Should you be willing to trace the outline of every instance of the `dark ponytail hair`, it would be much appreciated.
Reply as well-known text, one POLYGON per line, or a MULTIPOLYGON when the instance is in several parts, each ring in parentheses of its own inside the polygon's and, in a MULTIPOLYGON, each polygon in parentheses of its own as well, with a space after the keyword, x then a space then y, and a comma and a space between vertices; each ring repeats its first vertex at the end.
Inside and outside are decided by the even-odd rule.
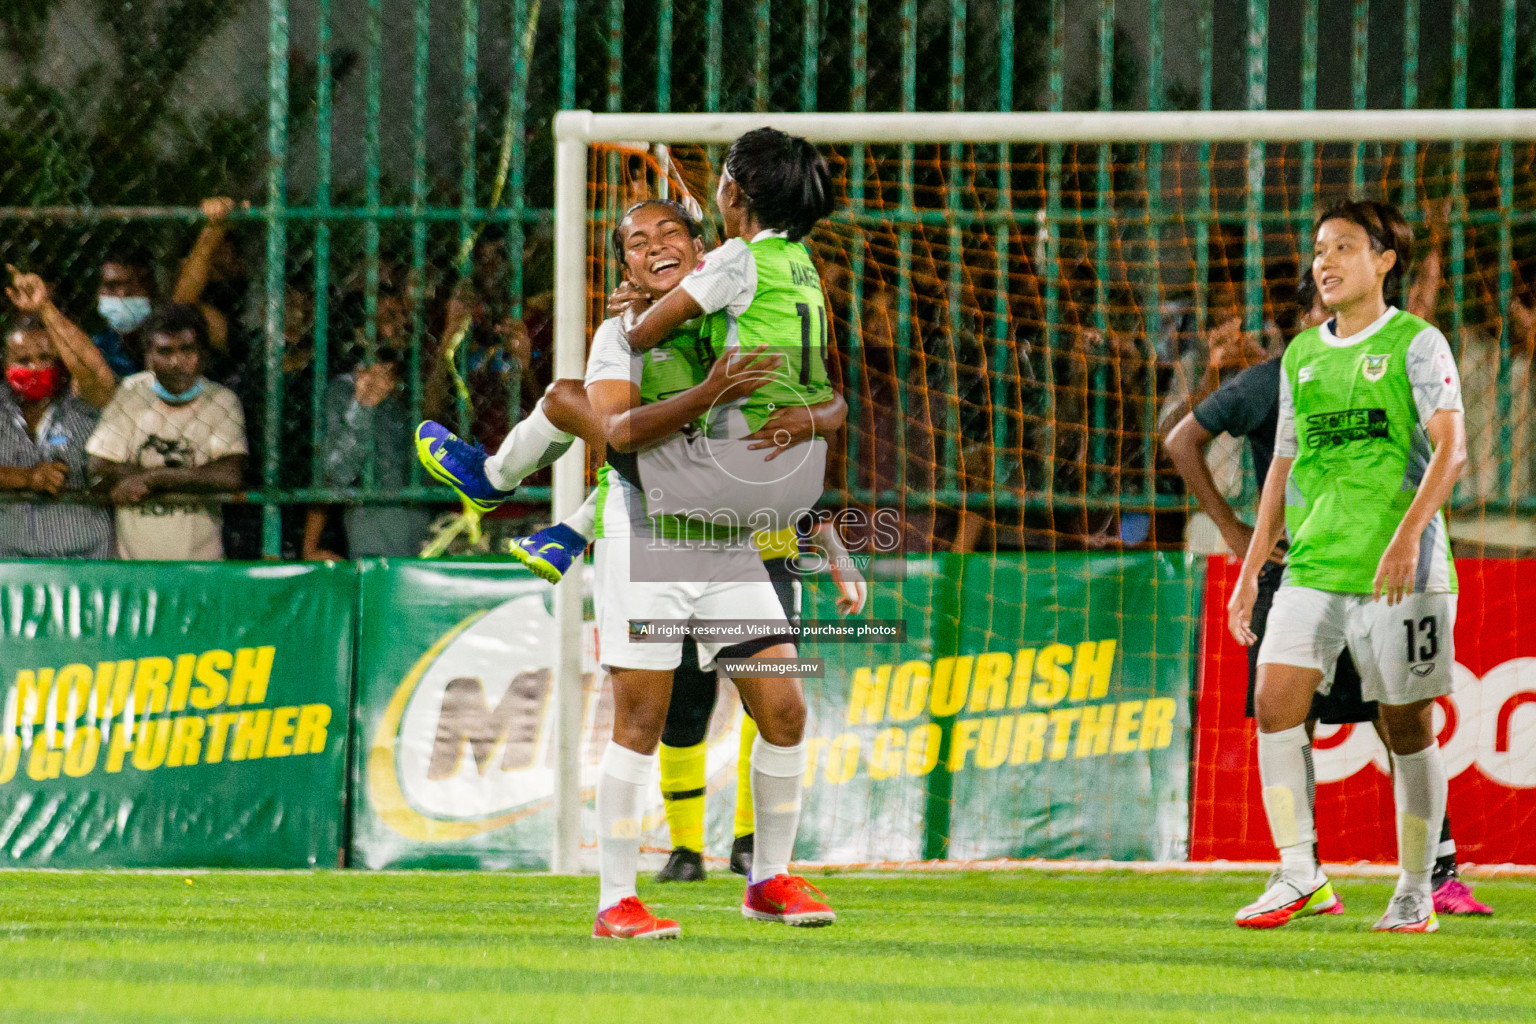
POLYGON ((703 230, 700 222, 682 203, 668 199, 653 198, 638 201, 626 209, 616 224, 611 236, 612 251, 621 266, 625 266, 625 252, 623 234, 624 225, 635 212, 647 206, 660 206, 665 208, 687 227, 690 238, 697 239, 703 237, 703 230))
POLYGON ((1387 273, 1383 282, 1383 298, 1390 303, 1396 303, 1401 283, 1406 277, 1412 254, 1412 230, 1400 210, 1394 204, 1369 200, 1347 200, 1333 204, 1314 223, 1313 234, 1314 239, 1324 223, 1329 220, 1338 219, 1357 225, 1367 232, 1373 249, 1378 252, 1394 251, 1397 257, 1393 266, 1387 273))
POLYGON ((725 158, 725 168, 745 196, 754 214, 766 229, 785 231, 791 241, 799 241, 833 210, 831 171, 816 146, 804 138, 792 136, 772 128, 760 128, 740 136, 731 146, 725 158))

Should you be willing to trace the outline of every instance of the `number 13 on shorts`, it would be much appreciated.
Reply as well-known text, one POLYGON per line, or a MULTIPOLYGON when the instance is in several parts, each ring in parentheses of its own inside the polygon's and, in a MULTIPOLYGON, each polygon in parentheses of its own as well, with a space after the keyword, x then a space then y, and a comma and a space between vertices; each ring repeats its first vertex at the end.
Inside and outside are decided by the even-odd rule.
POLYGON ((1414 593, 1395 606, 1363 595, 1352 610, 1349 637, 1351 651, 1359 665, 1366 650, 1371 654, 1372 672, 1362 666, 1362 696, 1391 704, 1405 704, 1450 694, 1453 685, 1454 661, 1453 636, 1457 595, 1449 593, 1414 593))

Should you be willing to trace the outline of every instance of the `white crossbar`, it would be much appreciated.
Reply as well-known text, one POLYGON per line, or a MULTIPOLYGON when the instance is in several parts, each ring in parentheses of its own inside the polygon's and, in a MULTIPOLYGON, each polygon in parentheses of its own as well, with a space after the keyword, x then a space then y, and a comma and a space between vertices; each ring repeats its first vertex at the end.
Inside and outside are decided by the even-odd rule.
POLYGON ((1173 142, 1316 141, 1323 142, 1536 140, 1536 109, 1481 110, 1377 110, 1003 113, 818 113, 608 114, 577 110, 560 111, 554 118, 555 138, 590 143, 643 139, 656 142, 727 144, 750 129, 769 125, 816 142, 917 143, 962 142, 985 143, 1018 142, 1173 142))

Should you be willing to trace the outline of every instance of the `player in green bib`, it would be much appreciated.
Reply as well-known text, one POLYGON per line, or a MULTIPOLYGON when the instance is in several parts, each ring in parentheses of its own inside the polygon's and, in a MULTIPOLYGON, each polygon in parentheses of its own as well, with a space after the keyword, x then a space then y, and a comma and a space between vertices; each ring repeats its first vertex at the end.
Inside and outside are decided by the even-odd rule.
POLYGON ((802 239, 832 210, 831 173, 814 144, 767 127, 738 137, 726 155, 715 197, 724 225, 725 243, 707 254, 681 284, 628 325, 625 333, 633 351, 647 351, 680 324, 704 316, 711 350, 718 355, 737 350, 763 351, 778 358, 779 365, 753 394, 712 408, 705 417, 703 438, 686 452, 694 463, 675 466, 676 485, 657 491, 666 508, 708 519, 723 517, 757 529, 779 529, 820 497, 825 471, 826 443, 816 440, 789 458, 767 463, 747 436, 766 427, 771 417, 785 409, 808 409, 833 399, 828 372, 829 320, 818 272, 802 239), (706 505, 698 505, 694 479, 724 480, 727 485, 708 492, 706 505))
POLYGON ((1237 913, 1239 926, 1267 929, 1308 914, 1337 912, 1339 902, 1316 860, 1312 752, 1304 725, 1314 692, 1331 687, 1331 668, 1346 647, 1360 670, 1362 699, 1378 702, 1392 757, 1400 874, 1396 889, 1375 931, 1430 932, 1438 929, 1429 887, 1448 783, 1432 724, 1433 701, 1453 689, 1456 580, 1443 508, 1467 459, 1458 372, 1446 338, 1426 321, 1391 305, 1410 258, 1411 231, 1399 210, 1385 203, 1350 201, 1332 207, 1316 222, 1312 276, 1331 319, 1296 336, 1282 359, 1276 454, 1264 483, 1257 523, 1229 609, 1230 632, 1243 644, 1256 641, 1250 625, 1259 573, 1285 528, 1290 540, 1284 580, 1275 598, 1260 651, 1255 703, 1263 802, 1282 864, 1259 899, 1237 913))
POLYGON ((711 433, 718 436, 743 435, 759 428, 775 408, 793 404, 815 405, 833 397, 827 371, 829 331, 827 312, 819 274, 802 240, 832 210, 831 171, 813 143, 767 127, 738 137, 727 153, 715 197, 724 225, 725 242, 706 256, 678 287, 648 309, 625 331, 630 348, 639 353, 656 346, 677 326, 705 315, 713 351, 765 348, 784 360, 771 382, 730 407, 742 422, 717 409, 712 417, 711 433))

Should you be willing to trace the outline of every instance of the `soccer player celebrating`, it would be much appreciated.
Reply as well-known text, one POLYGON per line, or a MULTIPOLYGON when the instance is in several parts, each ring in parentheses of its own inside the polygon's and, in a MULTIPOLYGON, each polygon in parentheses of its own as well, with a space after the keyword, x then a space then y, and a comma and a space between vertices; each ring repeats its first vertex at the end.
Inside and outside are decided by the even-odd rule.
MULTIPOLYGON (((1182 417, 1166 436, 1165 445, 1176 468, 1201 508, 1217 525, 1232 552, 1246 552, 1254 530, 1238 517, 1217 486, 1205 458, 1206 447, 1219 434, 1246 439, 1257 479, 1262 487, 1271 461, 1279 411, 1281 360, 1278 356, 1238 373, 1182 417)), ((1376 702, 1362 700, 1359 674, 1347 650, 1337 659, 1329 692, 1315 694, 1305 725, 1309 740, 1317 723, 1334 724, 1371 723, 1390 751, 1376 702)), ((1460 880, 1448 813, 1444 819, 1431 882, 1436 913, 1491 914, 1491 910, 1473 896, 1471 889, 1460 880)), ((1261 570, 1250 628, 1259 641, 1248 647, 1248 683, 1244 716, 1253 719, 1259 653, 1272 601, 1281 584, 1284 562, 1283 541, 1261 570)), ((1299 328, 1304 329, 1326 322, 1329 313, 1322 307, 1309 266, 1298 290, 1299 328)), ((1342 913, 1342 901, 1333 908, 1342 913)))
MULTIPOLYGON (((705 426, 709 458, 723 470, 750 478, 747 464, 764 462, 746 436, 762 427, 780 406, 814 406, 835 397, 828 378, 828 319, 819 275, 802 240, 833 209, 830 168, 812 143, 766 127, 738 137, 727 153, 715 197, 727 237, 678 287, 644 311, 625 333, 632 350, 643 353, 683 324, 705 315, 709 341, 715 352, 762 347, 782 357, 784 365, 772 381, 737 402, 711 410, 705 426)), ((801 476, 813 479, 819 496, 826 446, 813 441, 815 457, 803 463, 801 476)), ((788 489, 782 478, 761 491, 788 489)))
POLYGON ((1331 320, 1297 335, 1282 358, 1276 447, 1237 586, 1228 606, 1230 631, 1244 645, 1257 642, 1252 623, 1260 573, 1286 529, 1290 537, 1284 580, 1275 596, 1258 658, 1257 716, 1260 772, 1265 810, 1282 863, 1261 896, 1235 916, 1240 927, 1276 927, 1299 915, 1330 912, 1338 901, 1315 856, 1312 753, 1305 725, 1315 691, 1327 691, 1338 655, 1348 649, 1360 674, 1362 698, 1378 702, 1392 756, 1400 877, 1376 931, 1433 932, 1438 926, 1430 890, 1435 845, 1445 810, 1447 779, 1431 723, 1434 699, 1452 692, 1456 578, 1442 509, 1467 458, 1457 369, 1445 337, 1426 322, 1389 304, 1406 270, 1412 234, 1400 212, 1386 203, 1351 201, 1332 206, 1315 224, 1312 275, 1331 320))
MULTIPOLYGON (((628 618, 650 612, 658 616, 771 618, 762 595, 774 593, 754 547, 727 543, 726 550, 712 558, 737 561, 732 581, 712 569, 713 582, 681 593, 671 584, 638 583, 635 505, 648 506, 662 499, 680 499, 681 505, 698 495, 701 467, 725 490, 743 491, 740 508, 794 506, 785 496, 793 488, 776 481, 755 488, 731 469, 765 461, 747 437, 769 421, 778 406, 823 404, 834 396, 827 379, 825 305, 817 272, 800 240, 831 210, 830 170, 813 145, 768 128, 746 134, 730 147, 716 198, 729 238, 680 284, 634 320, 632 311, 621 317, 626 352, 645 354, 710 313, 705 332, 709 353, 735 364, 732 352, 775 350, 773 372, 754 386, 722 394, 709 408, 701 410, 705 460, 680 436, 682 449, 649 457, 632 468, 643 476, 648 465, 674 471, 669 479, 684 488, 685 494, 667 494, 647 477, 643 505, 638 478, 605 466, 606 498, 627 502, 624 509, 604 509, 599 530, 626 518, 631 528, 597 543, 599 641, 615 690, 615 736, 604 757, 604 779, 599 784, 599 829, 605 903, 621 894, 625 899, 600 912, 595 934, 635 934, 676 930, 675 923, 658 921, 627 893, 632 891, 637 836, 618 828, 627 812, 639 813, 634 781, 642 777, 640 760, 660 740, 672 669, 679 664, 681 644, 634 643, 609 608, 628 618), (604 786, 612 793, 616 811, 604 811, 604 786), (747 567, 743 552, 751 552, 756 573, 747 567)), ((798 679, 738 675, 735 680, 759 729, 750 758, 755 845, 742 914, 753 919, 806 925, 830 924, 835 917, 810 884, 786 871, 800 812, 800 782, 805 766, 804 703, 798 679)), ((599 357, 595 338, 587 385, 593 408, 604 420, 608 443, 622 453, 632 449, 619 389, 595 378, 590 368, 599 357)), ((770 636, 725 649, 697 637, 701 669, 719 654, 786 658, 795 652, 787 637, 770 636)), ((819 495, 825 444, 802 477, 819 495)), ((636 311, 648 296, 637 296, 636 311)))
MULTIPOLYGON (((600 656, 612 679, 615 709, 614 736, 604 753, 597 793, 601 890, 594 935, 609 937, 668 937, 681 932, 676 922, 654 916, 637 898, 638 821, 644 784, 650 780, 683 641, 640 642, 632 625, 636 621, 733 619, 779 621, 783 628, 737 644, 695 636, 700 668, 708 670, 717 657, 756 659, 794 657, 789 628, 750 535, 723 536, 711 529, 700 546, 689 546, 691 526, 669 535, 664 517, 649 516, 650 464, 676 464, 648 442, 649 425, 663 415, 651 408, 685 407, 691 421, 714 407, 767 386, 768 375, 753 377, 748 371, 776 369, 776 356, 753 366, 759 351, 724 355, 712 364, 704 381, 664 402, 645 404, 644 374, 634 372, 637 364, 615 317, 598 329, 588 361, 587 392, 612 453, 599 478, 595 576, 600 656), (677 571, 682 562, 707 563, 707 572, 677 571)), ((801 925, 829 925, 836 917, 805 880, 786 872, 798 821, 805 752, 803 737, 805 706, 797 679, 748 672, 734 677, 759 729, 750 760, 756 837, 754 862, 741 912, 749 918, 801 925)), ((643 210, 630 216, 627 239, 648 230, 643 210)), ((659 448, 686 446, 690 438, 674 426, 659 448)), ((662 344, 683 347, 670 335, 662 344)))

